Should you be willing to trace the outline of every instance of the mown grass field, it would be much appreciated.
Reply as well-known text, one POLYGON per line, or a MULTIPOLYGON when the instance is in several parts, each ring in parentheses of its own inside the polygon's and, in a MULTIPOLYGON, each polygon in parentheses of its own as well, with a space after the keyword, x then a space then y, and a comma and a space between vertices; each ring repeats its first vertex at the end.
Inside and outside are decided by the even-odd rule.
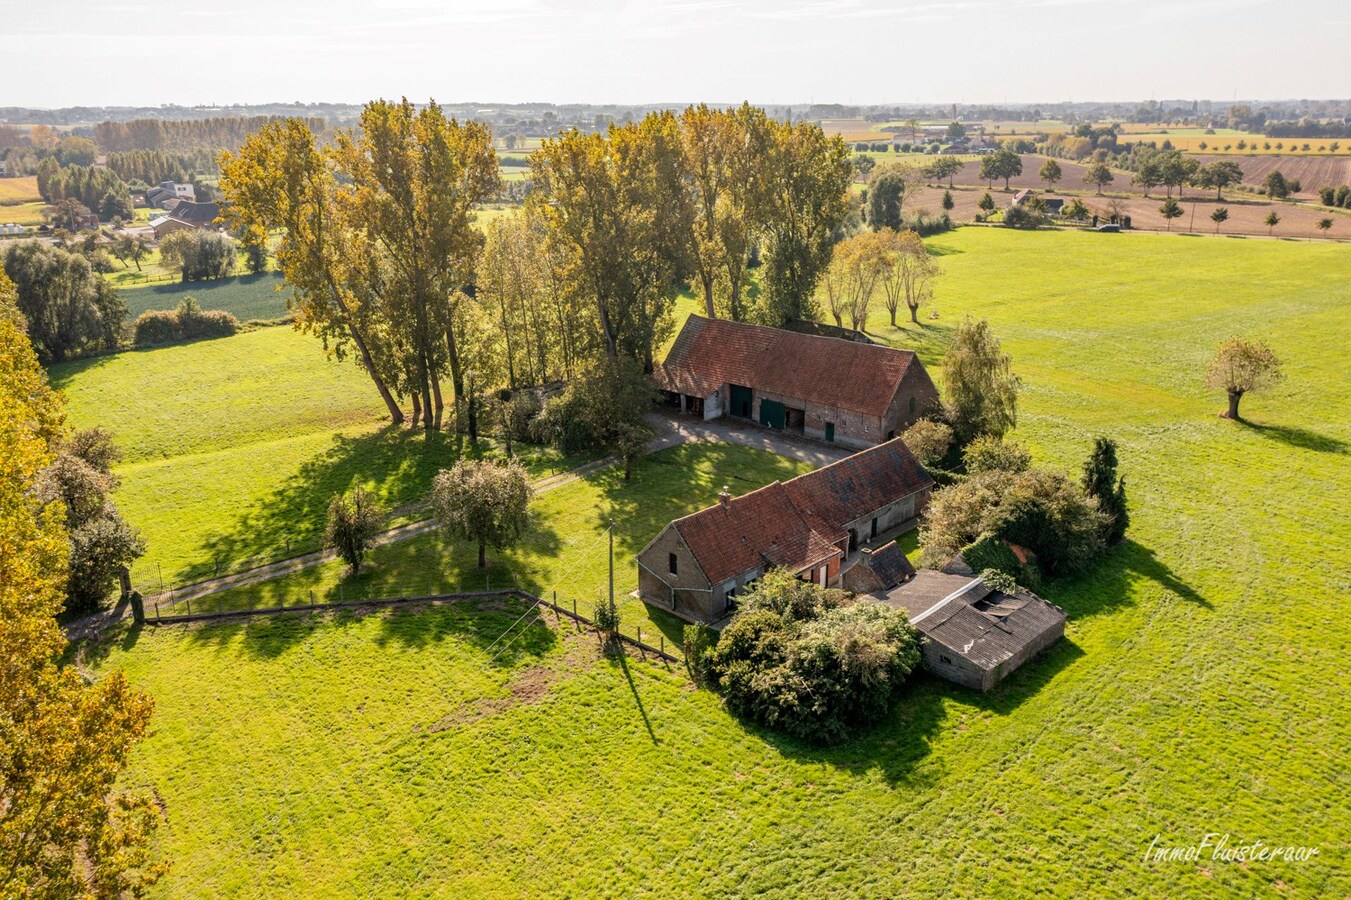
MULTIPOLYGON (((167 586, 255 565, 317 548, 327 504, 332 494, 362 483, 391 507, 421 499, 437 471, 452 464, 464 449, 456 438, 437 435, 430 442, 411 431, 387 426, 382 403, 366 376, 353 362, 326 359, 317 339, 277 326, 221 339, 123 353, 66 363, 51 370, 52 383, 66 393, 70 421, 79 428, 100 425, 112 431, 125 456, 117 471, 122 485, 115 498, 125 517, 147 537, 148 553, 132 570, 139 589, 158 592, 161 578, 167 586)), ((522 460, 535 475, 548 475, 575 462, 540 448, 522 448, 522 460)), ((492 452, 493 442, 484 441, 483 452, 492 452)))
POLYGON ((257 275, 245 275, 210 281, 184 283, 179 281, 119 287, 119 294, 128 307, 130 321, 146 310, 173 309, 185 298, 193 296, 204 309, 219 309, 231 312, 242 322, 254 319, 275 319, 286 315, 286 302, 290 291, 280 273, 269 272, 257 275))
MULTIPOLYGON (((155 733, 137 753, 131 781, 156 787, 168 811, 161 849, 176 865, 159 896, 287 894, 838 896, 1344 896, 1351 892, 1348 857, 1351 637, 1342 619, 1351 478, 1351 401, 1342 344, 1351 324, 1351 287, 1344 248, 1334 245, 967 229, 931 239, 946 271, 937 289, 938 320, 893 331, 879 308, 871 330, 936 364, 961 314, 989 317, 1025 382, 1018 432, 1040 463, 1076 470, 1097 434, 1117 439, 1134 513, 1130 539, 1084 578, 1051 584, 1044 593, 1070 615, 1066 639, 988 696, 917 677, 884 724, 840 748, 818 751, 742 725, 662 666, 593 659, 559 635, 533 631, 495 661, 493 642, 515 615, 454 610, 302 617, 128 634, 91 667, 124 669, 159 699, 155 733), (1218 341, 1237 332, 1270 341, 1290 378, 1273 393, 1244 400, 1247 425, 1217 418, 1224 399, 1201 386, 1203 366, 1218 341), (1310 862, 1143 863, 1149 844, 1192 845, 1213 831, 1240 843, 1318 846, 1310 862)), ((559 536, 558 558, 633 503, 633 543, 667 511, 650 509, 670 456, 647 461, 627 489, 604 475, 543 495, 535 509, 559 536)), ((468 551, 410 544, 372 578, 422 577, 468 551)), ((698 505, 723 476, 725 463, 687 460, 688 502, 698 505)), ((634 584, 632 565, 622 562, 619 587, 634 584)))

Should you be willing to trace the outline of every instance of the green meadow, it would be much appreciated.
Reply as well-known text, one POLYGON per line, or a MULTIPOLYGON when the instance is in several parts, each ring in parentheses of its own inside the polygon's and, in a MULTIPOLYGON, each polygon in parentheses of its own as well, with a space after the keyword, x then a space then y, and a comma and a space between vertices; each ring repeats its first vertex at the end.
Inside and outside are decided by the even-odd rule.
MULTIPOLYGON (((116 470, 122 486, 114 496, 126 519, 142 531, 149 550, 133 569, 133 581, 142 592, 158 592, 161 581, 167 586, 257 565, 317 548, 330 496, 361 483, 391 508, 422 499, 435 473, 471 450, 459 437, 437 434, 430 441, 408 429, 389 427, 381 401, 364 373, 352 362, 326 358, 318 341, 284 326, 244 332, 228 338, 126 352, 67 363, 50 370, 52 383, 66 394, 70 422, 77 427, 101 426, 112 432, 125 457, 116 470)), ((526 446, 517 454, 535 477, 544 477, 577 464, 550 450, 526 446)), ((500 451, 491 440, 484 440, 479 452, 500 451)))
POLYGON ((210 281, 184 283, 177 281, 138 285, 132 284, 119 288, 119 295, 128 306, 128 320, 132 321, 142 312, 149 310, 174 309, 186 297, 193 297, 203 309, 225 310, 235 315, 241 323, 257 319, 277 319, 287 314, 286 303, 290 291, 279 272, 269 272, 256 275, 246 275, 210 281))
MULTIPOLYGON (((1083 577, 1051 583, 1043 593, 1070 616, 1065 640, 985 696, 917 675, 884 723, 840 747, 819 751, 743 725, 676 672, 648 661, 601 659, 550 619, 497 640, 521 613, 510 605, 287 616, 218 625, 132 630, 87 656, 91 672, 121 668, 158 699, 155 733, 137 750, 129 781, 154 787, 167 809, 159 849, 174 865, 156 896, 521 895, 1022 896, 1344 896, 1351 892, 1348 857, 1351 635, 1341 618, 1351 485, 1351 393, 1343 346, 1351 327, 1351 258, 1336 244, 966 228, 929 241, 945 270, 922 328, 892 329, 879 305, 869 326, 877 338, 915 349, 935 373, 953 326, 965 314, 989 318, 1024 382, 1017 433, 1040 464, 1077 471, 1097 434, 1116 439, 1134 517, 1128 540, 1083 577), (1235 333, 1263 338, 1277 350, 1289 378, 1273 392, 1244 399, 1245 423, 1218 418, 1224 399, 1201 384, 1216 343, 1235 333), (1213 831, 1236 843, 1318 847, 1308 862, 1144 862, 1147 847, 1193 845, 1213 831)), ((380 430, 359 371, 323 361, 310 339, 271 328, 232 339, 89 361, 56 373, 77 421, 112 426, 129 450, 120 498, 131 520, 159 515, 141 467, 174 464, 208 496, 230 496, 194 468, 215 453, 240 453, 232 464, 264 499, 303 480, 277 449, 311 431, 380 430), (254 367, 237 388, 214 369, 275 353, 275 378, 254 367), (154 400, 118 401, 138 388, 154 400)), ((615 521, 620 591, 637 583, 630 556, 672 515, 706 502, 731 473, 748 485, 792 474, 794 464, 739 448, 700 445, 646 459, 628 484, 608 471, 540 495, 528 541, 492 558, 495 573, 585 600, 603 589, 605 555, 592 549, 615 521)), ((471 551, 430 535, 376 552, 372 573, 346 583, 333 565, 222 598, 239 607, 351 591, 410 593, 470 577, 471 551)), ((630 602, 626 621, 650 621, 630 602)), ((385 482, 359 464, 352 476, 385 482)))

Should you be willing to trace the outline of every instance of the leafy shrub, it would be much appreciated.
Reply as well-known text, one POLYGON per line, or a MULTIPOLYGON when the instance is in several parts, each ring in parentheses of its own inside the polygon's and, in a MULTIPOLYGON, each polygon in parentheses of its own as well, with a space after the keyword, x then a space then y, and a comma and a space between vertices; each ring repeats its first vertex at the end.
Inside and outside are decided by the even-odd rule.
POLYGON ((1020 472, 1025 471, 1030 467, 1031 459, 1029 451, 1021 443, 1014 441, 1006 441, 1001 438, 988 435, 983 435, 974 439, 963 451, 963 459, 967 473, 974 474, 995 471, 1020 472))
POLYGON ((1005 573, 1016 577, 1022 566, 1017 556, 1005 541, 990 533, 984 533, 961 550, 962 558, 973 571, 993 570, 1005 573))
POLYGON ((1031 549, 1049 575, 1071 574, 1084 570, 1102 553, 1108 517, 1101 512, 1098 501, 1061 473, 1035 469, 1017 473, 997 471, 974 475, 936 492, 927 509, 921 536, 924 564, 941 565, 964 547, 986 533, 1031 549))
POLYGON ((954 226, 950 216, 945 213, 937 216, 932 215, 923 210, 906 214, 902 219, 900 230, 911 230, 924 237, 952 230, 954 226))
POLYGON ((237 318, 226 310, 203 310, 194 298, 189 297, 181 301, 175 311, 179 338, 185 340, 231 336, 236 333, 239 327, 237 318))
POLYGON ((542 405, 532 392, 526 391, 518 391, 503 400, 500 408, 502 428, 516 441, 528 441, 531 437, 532 425, 542 410, 542 405))
POLYGON ((1022 205, 1014 205, 1005 211, 1003 217, 1003 224, 1008 227, 1022 229, 1036 229, 1045 223, 1045 218, 1040 214, 1022 205))
POLYGON ((946 423, 928 420, 920 420, 912 425, 902 433, 902 440, 920 462, 926 466, 939 463, 948 453, 952 446, 954 438, 952 428, 946 423))
POLYGON ((748 596, 714 648, 705 655, 709 674, 733 713, 814 743, 834 743, 846 739, 854 729, 877 721, 884 715, 894 692, 920 660, 918 637, 902 612, 869 600, 843 606, 843 594, 800 581, 785 571, 771 571, 748 596))
POLYGON ((620 615, 614 600, 609 598, 605 598, 597 601, 593 613, 593 622, 596 628, 604 637, 607 643, 617 640, 620 624, 620 615))
POLYGON ((592 363, 576 375, 561 396, 549 400, 528 429, 533 440, 552 445, 566 453, 589 451, 612 451, 621 445, 631 446, 635 435, 651 436, 644 417, 651 407, 655 394, 640 364, 626 357, 615 358, 605 357, 592 363))
POLYGON ((134 345, 141 347, 178 341, 231 336, 239 331, 238 319, 226 310, 203 310, 194 298, 189 297, 182 301, 174 311, 150 310, 142 313, 134 323, 134 345))
POLYGON ((710 629, 701 624, 685 624, 683 631, 683 651, 688 673, 695 684, 702 686, 710 682, 708 655, 713 645, 713 637, 710 629))
POLYGON ((177 315, 171 310, 147 310, 139 315, 133 325, 135 346, 142 347, 172 342, 177 339, 177 315))

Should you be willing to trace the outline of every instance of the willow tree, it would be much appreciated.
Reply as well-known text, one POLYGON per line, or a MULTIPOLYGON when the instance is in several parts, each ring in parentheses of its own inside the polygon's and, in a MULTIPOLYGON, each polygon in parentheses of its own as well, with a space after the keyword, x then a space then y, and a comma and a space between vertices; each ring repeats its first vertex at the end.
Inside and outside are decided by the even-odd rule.
POLYGON ((765 185, 762 214, 768 249, 764 278, 771 315, 781 323, 797 318, 812 318, 812 298, 819 279, 830 262, 835 234, 849 210, 848 189, 854 177, 848 149, 839 135, 827 137, 817 124, 769 122, 770 139, 765 158, 765 185))
POLYGON ((536 187, 528 201, 530 212, 546 223, 574 288, 589 295, 594 303, 601 345, 608 356, 627 355, 651 367, 654 345, 659 343, 670 323, 668 314, 679 279, 687 273, 691 210, 685 185, 678 122, 670 113, 652 113, 636 124, 612 125, 606 134, 583 134, 575 130, 545 141, 530 159, 536 187))
POLYGON ((376 362, 380 330, 376 311, 353 292, 355 239, 340 203, 337 175, 331 149, 319 146, 313 133, 301 119, 292 119, 268 123, 247 138, 237 152, 222 154, 220 187, 225 199, 225 216, 246 235, 245 241, 264 242, 272 231, 281 232, 275 256, 292 292, 287 304, 295 314, 295 329, 318 336, 327 352, 343 359, 353 347, 396 425, 406 420, 388 384, 386 368, 376 362))

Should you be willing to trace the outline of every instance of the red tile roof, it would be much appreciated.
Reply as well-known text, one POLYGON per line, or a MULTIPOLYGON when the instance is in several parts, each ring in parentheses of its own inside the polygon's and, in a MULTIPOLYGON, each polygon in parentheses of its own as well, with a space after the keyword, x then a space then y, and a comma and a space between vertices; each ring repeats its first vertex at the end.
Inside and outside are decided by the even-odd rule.
POLYGON ((689 316, 663 364, 653 373, 660 388, 705 398, 723 384, 737 384, 817 404, 836 407, 879 417, 886 413, 910 365, 915 362, 915 354, 911 351, 717 319, 689 316))
POLYGON ((864 515, 933 485, 934 481, 899 437, 786 482, 784 487, 794 505, 810 525, 833 541, 845 538, 844 525, 864 515))
POLYGON ((798 572, 841 554, 834 542, 845 540, 844 524, 933 485, 933 480, 898 438, 783 483, 777 482, 672 522, 712 585, 760 567, 778 566, 798 572))
POLYGON ((798 572, 840 555, 839 549, 811 528, 790 501, 782 483, 775 482, 765 487, 676 520, 673 524, 713 585, 753 569, 776 566, 798 572))

